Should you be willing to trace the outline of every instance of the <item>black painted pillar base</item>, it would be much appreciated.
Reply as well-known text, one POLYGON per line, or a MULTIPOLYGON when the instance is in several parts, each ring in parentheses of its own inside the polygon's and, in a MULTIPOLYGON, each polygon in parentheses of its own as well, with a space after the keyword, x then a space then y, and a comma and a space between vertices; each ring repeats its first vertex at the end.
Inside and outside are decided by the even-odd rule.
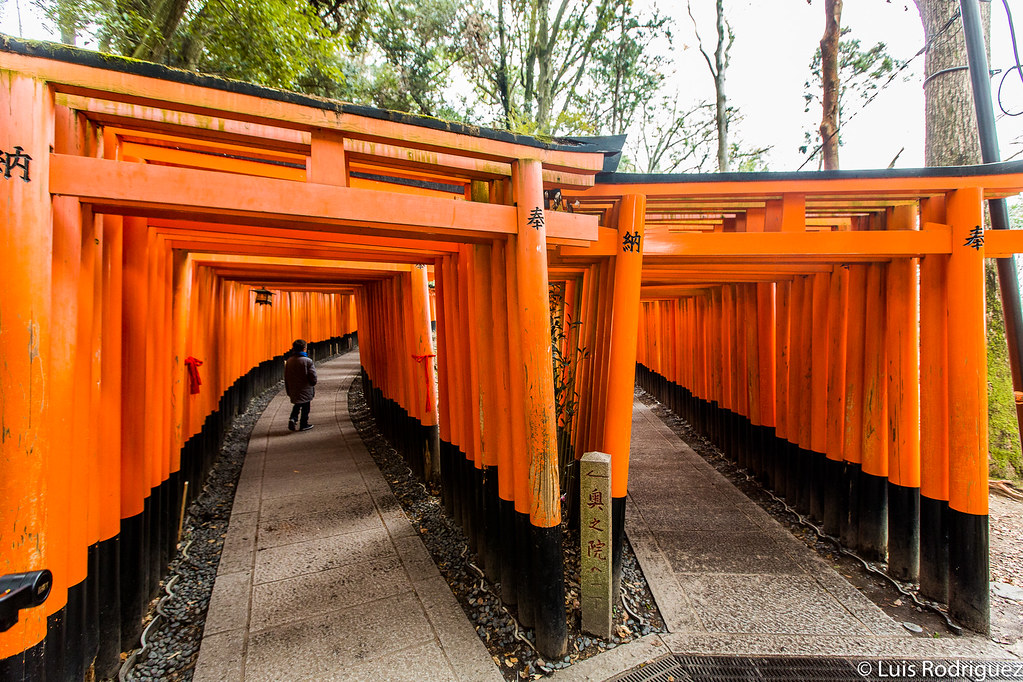
POLYGON ((844 500, 841 489, 842 483, 842 472, 845 462, 825 457, 822 463, 823 531, 827 534, 836 537, 841 533, 842 519, 846 511, 843 506, 844 500))
POLYGON ((470 461, 463 456, 459 463, 461 471, 460 476, 460 484, 461 514, 459 519, 461 527, 467 538, 470 550, 475 552, 477 539, 473 522, 475 510, 475 489, 474 485, 475 469, 474 463, 470 461))
POLYGON ((46 652, 46 640, 18 654, 0 660, 0 680, 14 682, 36 682, 47 679, 46 652))
POLYGON ((772 447, 773 466, 772 483, 772 488, 777 496, 784 498, 787 494, 789 463, 789 454, 788 441, 776 435, 772 447))
POLYGON ((549 528, 531 527, 532 546, 536 599, 535 626, 536 643, 539 653, 549 660, 560 658, 566 653, 568 639, 564 597, 564 561, 561 526, 557 525, 549 528))
POLYGON ((66 676, 65 674, 67 640, 66 642, 66 626, 67 608, 66 606, 46 618, 46 636, 42 643, 45 672, 45 680, 63 680, 72 677, 70 669, 66 676))
POLYGON ((67 604, 64 610, 65 615, 64 628, 64 670, 68 679, 83 679, 85 675, 86 659, 86 639, 87 625, 86 621, 87 603, 86 582, 84 580, 68 588, 67 604))
POLYGON ((809 512, 811 519, 819 523, 824 521, 824 501, 826 494, 826 454, 809 449, 810 476, 809 495, 809 512))
POLYGON ((611 590, 612 604, 619 604, 621 597, 621 591, 623 548, 625 537, 624 529, 625 525, 626 497, 612 497, 611 516, 612 571, 612 579, 611 590))
POLYGON ((452 445, 446 441, 440 440, 440 451, 441 491, 442 503, 446 513, 450 518, 455 519, 453 491, 454 486, 452 450, 454 449, 452 445))
POLYGON ((89 546, 87 554, 88 572, 85 584, 86 589, 85 654, 84 660, 85 668, 81 674, 85 678, 88 667, 98 654, 99 644, 99 578, 100 574, 99 551, 99 543, 89 546))
POLYGON ((433 425, 431 426, 423 426, 422 428, 426 446, 426 461, 425 480, 430 483, 436 484, 441 481, 441 465, 440 450, 439 425, 433 425))
POLYGON ((121 663, 119 655, 122 650, 121 643, 121 623, 120 548, 119 535, 99 543, 98 549, 99 561, 98 585, 99 597, 99 646, 95 666, 97 679, 110 679, 117 675, 121 663))
POLYGON ((976 515, 958 511, 950 507, 948 511, 949 533, 949 616, 960 624, 984 635, 990 634, 989 538, 989 521, 987 515, 976 515))
POLYGON ((802 486, 805 472, 801 458, 801 450, 797 444, 786 440, 787 459, 786 484, 784 496, 789 506, 795 508, 797 505, 800 487, 802 486))
POLYGON ((920 553, 920 491, 918 487, 909 487, 888 483, 888 574, 895 579, 914 583, 919 576, 920 553))
POLYGON ((465 457, 458 447, 452 445, 450 454, 451 462, 450 472, 446 475, 447 479, 447 483, 450 487, 452 500, 452 517, 455 522, 463 531, 465 530, 463 513, 464 493, 462 482, 465 457))
POLYGON ((499 502, 500 532, 502 540, 500 544, 501 556, 501 598, 503 603, 507 605, 517 605, 517 583, 515 533, 515 514, 513 501, 501 499, 499 502))
POLYGON ((501 580, 501 554, 500 550, 502 538, 500 531, 500 517, 498 487, 498 466, 486 467, 483 473, 484 515, 485 522, 483 530, 483 549, 486 575, 492 584, 498 584, 501 580))
POLYGON ((840 494, 842 496, 844 512, 841 520, 840 541, 843 546, 855 550, 859 544, 859 486, 861 474, 860 464, 851 462, 845 462, 841 475, 840 494))
POLYGON ((811 494, 815 487, 816 465, 816 453, 808 449, 799 447, 797 458, 799 470, 797 476, 799 482, 796 500, 796 508, 801 514, 809 515, 811 510, 811 494))
POLYGON ((515 529, 517 586, 517 607, 519 623, 525 627, 533 627, 536 616, 536 600, 534 580, 534 566, 532 558, 532 550, 531 525, 528 514, 515 511, 515 529))
POLYGON ((949 579, 949 549, 948 502, 944 500, 932 499, 922 495, 920 499, 920 569, 919 573, 920 593, 927 598, 943 603, 948 603, 949 579))
POLYGON ((488 570, 486 564, 487 554, 486 550, 487 534, 486 527, 487 519, 485 503, 484 478, 483 468, 477 468, 474 463, 470 463, 472 478, 473 510, 470 516, 470 524, 472 531, 475 535, 476 543, 475 547, 482 569, 488 570))
POLYGON ((119 564, 122 568, 120 576, 121 612, 121 647, 132 648, 139 640, 142 630, 145 600, 144 595, 145 588, 143 540, 144 514, 141 513, 121 521, 119 564))
POLYGON ((886 477, 871 475, 861 469, 859 475, 858 540, 857 548, 864 558, 873 561, 884 561, 887 555, 888 535, 888 482, 886 477))

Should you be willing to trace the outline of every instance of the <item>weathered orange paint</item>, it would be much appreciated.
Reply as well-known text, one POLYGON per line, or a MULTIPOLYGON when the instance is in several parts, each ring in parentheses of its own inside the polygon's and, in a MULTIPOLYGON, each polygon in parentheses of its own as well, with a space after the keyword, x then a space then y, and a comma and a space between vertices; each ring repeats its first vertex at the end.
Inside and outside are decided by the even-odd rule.
MULTIPOLYGON (((31 169, 34 180, 25 183, 19 178, 0 182, 4 224, 20 226, 18 230, 0 229, 0 289, 20 295, 3 297, 2 310, 4 322, 0 330, 0 354, 4 359, 2 371, 4 399, 0 401, 0 421, 4 429, 0 443, 0 537, 0 574, 47 568, 50 563, 64 560, 60 553, 51 557, 46 519, 51 500, 48 490, 53 471, 47 464, 51 455, 46 380, 50 358, 51 218, 51 202, 45 177, 48 171, 46 157, 54 135, 52 99, 45 82, 0 69, 0 90, 6 93, 8 105, 0 108, 0 148, 11 151, 17 144, 33 157, 31 169)), ((18 625, 0 636, 0 658, 12 655, 39 643, 46 634, 46 606, 22 612, 18 625)))
POLYGON ((827 450, 827 437, 829 352, 829 307, 834 304, 829 299, 831 291, 831 273, 817 273, 812 280, 812 297, 811 324, 812 330, 811 377, 811 432, 810 449, 820 454, 827 450))
MULTIPOLYGON (((949 483, 948 323, 947 314, 948 278, 947 274, 948 256, 933 255, 922 258, 920 262, 920 411, 921 495, 934 500, 948 500, 949 483)), ((945 223, 945 195, 938 195, 920 203, 920 223, 945 223)))
POLYGON ((985 304, 983 270, 984 248, 972 248, 967 242, 972 230, 983 225, 981 205, 982 193, 978 188, 966 188, 946 194, 947 219, 952 230, 953 246, 947 267, 948 287, 947 305, 949 366, 948 381, 949 416, 955 415, 949 422, 949 507, 958 511, 976 515, 988 515, 988 447, 987 424, 986 349, 984 326, 985 304))
POLYGON ((920 425, 919 362, 918 271, 916 259, 894 259, 887 265, 887 380, 888 420, 887 425, 889 481, 897 485, 916 488, 920 486, 920 425))
POLYGON ((619 213, 618 231, 620 248, 615 257, 615 269, 611 323, 613 334, 610 340, 608 387, 603 438, 605 452, 612 456, 612 497, 625 497, 627 492, 629 455, 632 427, 632 388, 635 382, 635 369, 638 338, 637 327, 639 320, 639 297, 642 263, 642 237, 644 233, 645 196, 629 195, 623 198, 619 213), (631 236, 635 238, 636 247, 632 246, 631 236))
POLYGON ((790 424, 788 403, 790 399, 788 387, 790 372, 789 363, 791 355, 790 336, 790 309, 792 282, 777 282, 776 287, 776 297, 775 364, 775 420, 776 436, 793 442, 793 428, 790 424))
POLYGON ((843 456, 846 461, 858 464, 862 462, 863 442, 864 396, 864 354, 867 330, 866 323, 866 315, 867 265, 855 264, 849 266, 849 279, 847 293, 847 352, 845 382, 845 414, 843 440, 843 456))
POLYGON ((522 352, 522 368, 525 390, 526 446, 530 459, 529 480, 531 497, 530 520, 533 525, 544 528, 560 524, 560 498, 553 395, 552 364, 548 302, 548 283, 545 247, 546 231, 543 220, 531 220, 543 206, 541 167, 540 161, 520 160, 512 163, 513 194, 516 202, 518 235, 516 242, 518 277, 519 335, 522 352))
POLYGON ((885 275, 886 264, 875 263, 868 266, 866 290, 863 385, 862 469, 865 473, 885 478, 888 474, 887 434, 886 429, 888 407, 887 403, 886 302, 885 275))
POLYGON ((836 461, 843 461, 844 429, 844 421, 846 417, 846 376, 848 320, 848 302, 849 268, 837 265, 831 277, 830 284, 828 315, 828 350, 826 447, 824 451, 828 459, 836 461))

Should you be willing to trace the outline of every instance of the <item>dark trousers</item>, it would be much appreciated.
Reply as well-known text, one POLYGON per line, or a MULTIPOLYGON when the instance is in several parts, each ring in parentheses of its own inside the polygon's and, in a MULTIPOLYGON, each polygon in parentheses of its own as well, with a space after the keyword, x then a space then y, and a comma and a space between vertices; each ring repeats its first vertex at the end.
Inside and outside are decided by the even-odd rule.
POLYGON ((302 427, 308 424, 309 420, 310 407, 311 403, 309 401, 304 403, 294 404, 291 412, 290 421, 295 422, 299 420, 299 415, 301 411, 301 420, 298 426, 302 427))

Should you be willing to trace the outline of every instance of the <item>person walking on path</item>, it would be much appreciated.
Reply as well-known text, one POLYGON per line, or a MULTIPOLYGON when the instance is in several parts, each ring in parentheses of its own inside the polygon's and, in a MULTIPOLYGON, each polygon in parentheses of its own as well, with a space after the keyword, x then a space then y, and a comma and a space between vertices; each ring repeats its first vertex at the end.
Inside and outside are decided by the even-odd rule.
POLYGON ((306 352, 307 343, 302 339, 296 339, 293 344, 290 356, 286 361, 284 375, 286 391, 293 405, 288 425, 289 431, 306 431, 314 427, 309 422, 310 404, 315 394, 315 386, 317 382, 317 373, 313 362, 306 352))

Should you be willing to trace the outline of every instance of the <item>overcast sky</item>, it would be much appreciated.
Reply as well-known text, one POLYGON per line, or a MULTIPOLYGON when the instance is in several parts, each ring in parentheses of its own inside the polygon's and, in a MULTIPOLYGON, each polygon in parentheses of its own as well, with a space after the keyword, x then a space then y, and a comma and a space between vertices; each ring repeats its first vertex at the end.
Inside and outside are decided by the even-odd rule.
MULTIPOLYGON (((797 151, 803 143, 803 133, 808 123, 820 123, 819 105, 804 115, 803 87, 809 72, 808 67, 824 30, 823 0, 788 0, 725 0, 725 7, 736 37, 728 77, 729 101, 745 115, 738 134, 745 140, 756 145, 771 145, 770 170, 795 170, 806 158, 797 151)), ((923 166, 923 54, 902 73, 910 79, 897 78, 877 98, 843 125, 840 158, 843 169, 886 168, 903 146, 896 167, 923 166)), ((885 41, 892 56, 905 60, 912 58, 924 43, 922 25, 913 0, 845 0, 841 22, 864 47, 885 41)), ((684 0, 658 4, 664 12, 674 11, 679 34, 694 44, 683 59, 679 88, 698 92, 701 97, 713 99, 713 82, 697 50, 684 0)), ((992 68, 1009 68, 1013 62, 1004 8, 999 0, 992 3, 992 68)), ((1023 116, 1014 118, 1002 117, 998 123, 1003 159, 1020 149, 1010 144, 1023 134, 1023 116)), ((693 7, 705 41, 713 40, 713 0, 693 0, 693 7)), ((1023 111, 1023 83, 1017 74, 1005 83, 1005 100, 1023 111)), ((1023 2, 1010 0, 1019 39, 1023 41, 1023 2)), ((844 116, 861 109, 859 102, 852 102, 844 116)), ((805 169, 817 169, 814 161, 805 169)))
MULTIPOLYGON (((736 36, 726 86, 730 102, 746 117, 735 133, 750 145, 773 147, 768 157, 770 170, 795 170, 806 158, 798 152, 806 127, 819 122, 819 109, 804 114, 803 85, 808 75, 808 66, 823 32, 823 0, 725 0, 726 11, 736 36)), ((844 169, 885 168, 904 146, 896 165, 901 168, 923 166, 923 56, 919 56, 895 81, 864 109, 856 102, 846 107, 840 163, 844 169)), ((908 61, 923 45, 923 29, 913 0, 845 0, 841 21, 866 47, 882 40, 894 56, 908 61)), ((669 80, 685 100, 714 100, 713 83, 696 46, 684 0, 637 0, 647 6, 654 4, 674 16, 678 67, 669 80)), ((32 11, 30 0, 0 0, 0 31, 18 36, 18 5, 26 37, 49 38, 32 11)), ((992 7, 992 68, 1008 69, 1013 63, 1003 3, 994 0, 992 7)), ((998 124, 1003 159, 1023 149, 1023 116, 1012 118, 1001 116, 998 124)), ((704 40, 713 40, 713 0, 692 0, 704 40)), ((1006 102, 1019 111, 1023 110, 1023 83, 1016 73, 1005 83, 1006 102)), ((1016 28, 1023 29, 1023 3, 1010 0, 1010 6, 1016 8, 1016 28)), ((807 165, 805 169, 816 169, 816 162, 807 165)), ((1023 42, 1023 30, 1016 32, 1023 42)))

